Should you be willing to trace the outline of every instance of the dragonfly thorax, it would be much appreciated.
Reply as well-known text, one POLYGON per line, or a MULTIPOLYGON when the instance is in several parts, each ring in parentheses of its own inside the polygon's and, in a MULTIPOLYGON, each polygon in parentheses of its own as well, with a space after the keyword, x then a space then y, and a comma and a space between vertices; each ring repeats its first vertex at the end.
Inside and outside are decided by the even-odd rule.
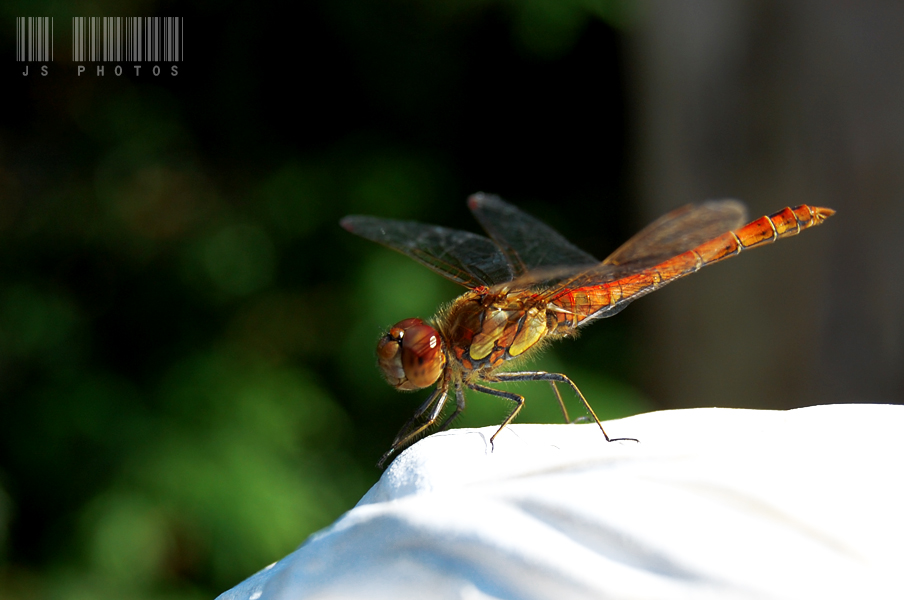
POLYGON ((431 385, 437 381, 445 368, 446 360, 442 338, 434 328, 419 318, 408 318, 394 325, 380 340, 377 347, 378 364, 388 383, 399 390, 417 390, 431 385))
POLYGON ((466 371, 497 367, 504 362, 521 356, 540 342, 549 331, 546 307, 544 303, 522 298, 511 298, 504 294, 487 294, 474 290, 458 299, 448 310, 442 330, 451 353, 466 371))

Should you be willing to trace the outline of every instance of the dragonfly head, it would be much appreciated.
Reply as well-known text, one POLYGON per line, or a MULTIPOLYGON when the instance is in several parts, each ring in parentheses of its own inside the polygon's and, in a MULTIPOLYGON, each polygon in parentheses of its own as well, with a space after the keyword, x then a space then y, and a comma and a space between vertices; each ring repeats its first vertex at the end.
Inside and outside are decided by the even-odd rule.
POLYGON ((437 381, 445 368, 446 360, 442 338, 436 330, 419 318, 408 318, 394 325, 380 340, 377 347, 378 364, 389 384, 400 390, 415 390, 429 386, 437 381))

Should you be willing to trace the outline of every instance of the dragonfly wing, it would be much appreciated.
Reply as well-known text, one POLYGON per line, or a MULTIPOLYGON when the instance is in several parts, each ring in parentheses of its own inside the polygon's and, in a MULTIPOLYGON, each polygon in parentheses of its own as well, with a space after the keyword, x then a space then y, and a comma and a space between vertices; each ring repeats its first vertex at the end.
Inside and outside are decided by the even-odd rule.
POLYGON ((610 304, 595 306, 582 306, 581 310, 586 312, 579 326, 583 326, 600 317, 614 315, 632 301, 655 290, 662 285, 648 275, 647 269, 692 249, 706 242, 741 226, 746 219, 746 209, 742 202, 731 200, 705 202, 699 205, 687 205, 672 211, 656 220, 626 242, 603 262, 574 273, 551 280, 541 296, 551 303, 577 289, 589 289, 618 281, 619 299, 610 304))
POLYGON ((477 234, 409 221, 402 221, 355 215, 343 218, 340 223, 343 228, 357 235, 403 253, 449 279, 470 288, 481 286, 490 286, 510 280, 515 276, 506 257, 492 240, 477 234))
POLYGON ((735 200, 707 201, 698 205, 686 205, 670 212, 656 220, 627 241, 605 260, 604 264, 620 265, 628 263, 640 262, 646 264, 653 264, 695 248, 701 244, 729 231, 736 229, 746 222, 746 208, 743 203, 735 200))
POLYGON ((598 264, 599 260, 578 248, 569 242, 560 234, 547 225, 502 200, 498 196, 479 193, 469 197, 468 205, 475 217, 499 247, 512 267, 515 276, 519 277, 533 271, 555 267, 598 264))

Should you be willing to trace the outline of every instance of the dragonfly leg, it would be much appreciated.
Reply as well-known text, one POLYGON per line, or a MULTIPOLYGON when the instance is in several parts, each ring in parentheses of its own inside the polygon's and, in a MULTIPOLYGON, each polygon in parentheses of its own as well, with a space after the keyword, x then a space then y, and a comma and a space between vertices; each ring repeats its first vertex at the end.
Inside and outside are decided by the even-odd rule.
POLYGON ((554 392, 563 414, 565 423, 570 424, 575 424, 587 422, 591 419, 585 415, 583 415, 572 420, 569 416, 568 412, 557 386, 556 387, 556 382, 551 380, 549 382, 554 392))
MULTIPOLYGON (((604 429, 599 419, 586 399, 574 382, 564 375, 557 373, 551 373, 539 371, 533 372, 505 372, 493 374, 493 381, 504 382, 529 381, 548 381, 552 383, 554 388, 556 382, 563 383, 569 385, 598 425, 604 436, 608 442, 619 441, 632 441, 639 442, 639 440, 632 438, 610 438, 604 429)), ((559 400, 561 404, 561 398, 559 395, 559 400)))
POLYGON ((524 401, 524 397, 520 395, 491 388, 478 384, 469 383, 467 387, 479 392, 504 398, 517 404, 514 409, 503 422, 490 439, 491 449, 494 449, 494 440, 505 427, 515 418, 522 408, 524 401))
POLYGON ((564 417, 565 423, 572 423, 569 417, 566 407, 559 391, 556 385, 556 382, 551 380, 549 382, 557 400, 564 417))
POLYGON ((465 408, 465 397, 463 391, 459 382, 456 382, 455 387, 456 403, 456 407, 452 414, 447 417, 438 428, 437 432, 445 431, 460 414, 465 408))
POLYGON ((433 392, 421 406, 417 409, 413 415, 402 427, 394 439, 392 445, 395 446, 402 438, 407 437, 407 433, 413 426, 423 415, 438 399, 441 391, 438 389, 433 392))
MULTIPOLYGON (((382 469, 389 459, 403 448, 408 446, 419 435, 436 422, 445 404, 448 394, 448 386, 444 385, 437 388, 423 405, 416 411, 414 416, 406 423, 397 435, 390 448, 377 463, 378 468, 382 469), (433 404, 433 409, 425 422, 419 424, 415 423, 426 411, 433 404)), ((456 409, 459 413, 464 407, 462 406, 456 409)))

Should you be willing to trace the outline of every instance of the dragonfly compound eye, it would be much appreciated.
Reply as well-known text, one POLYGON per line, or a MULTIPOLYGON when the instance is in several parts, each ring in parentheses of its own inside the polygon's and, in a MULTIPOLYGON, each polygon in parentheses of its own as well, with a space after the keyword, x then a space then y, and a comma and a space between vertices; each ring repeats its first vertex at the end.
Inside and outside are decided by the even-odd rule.
POLYGON ((401 390, 414 390, 429 386, 438 380, 445 366, 446 360, 441 338, 436 330, 421 319, 411 318, 402 321, 393 326, 378 342, 377 353, 379 366, 389 384, 401 390))

